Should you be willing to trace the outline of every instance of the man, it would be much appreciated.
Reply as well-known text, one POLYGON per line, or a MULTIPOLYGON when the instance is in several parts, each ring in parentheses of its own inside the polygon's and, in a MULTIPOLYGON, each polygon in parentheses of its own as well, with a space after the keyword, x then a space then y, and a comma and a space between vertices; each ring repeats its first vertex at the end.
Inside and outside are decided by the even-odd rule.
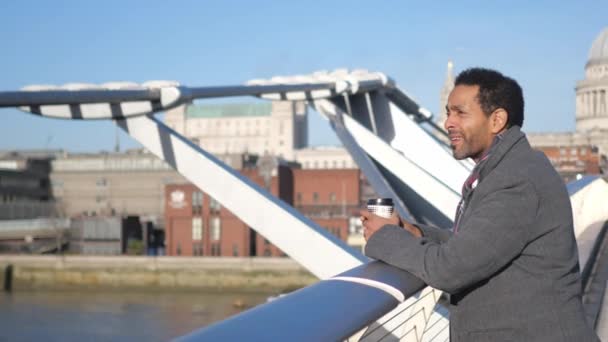
POLYGON ((389 220, 361 211, 367 242, 366 255, 413 273, 432 287, 448 292, 450 297, 451 342, 466 341, 599 341, 585 320, 581 299, 581 288, 576 241, 574 235, 569 197, 562 181, 543 153, 532 150, 524 134, 520 131, 524 117, 524 102, 521 88, 516 81, 492 70, 473 68, 462 72, 456 79, 455 86, 448 99, 445 127, 448 132, 453 155, 457 159, 472 158, 477 164, 463 186, 462 196, 451 231, 418 224, 407 223, 395 215, 389 220))

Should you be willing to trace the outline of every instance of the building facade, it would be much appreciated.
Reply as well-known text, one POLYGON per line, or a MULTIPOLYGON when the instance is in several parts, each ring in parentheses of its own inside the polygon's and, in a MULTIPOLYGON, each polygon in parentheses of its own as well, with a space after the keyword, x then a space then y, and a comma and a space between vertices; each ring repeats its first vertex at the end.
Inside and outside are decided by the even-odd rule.
POLYGON ((559 149, 574 149, 587 148, 596 149, 600 159, 600 171, 605 174, 607 165, 606 158, 608 150, 608 28, 604 28, 593 42, 589 54, 588 60, 585 66, 584 79, 577 82, 575 89, 576 93, 576 132, 548 133, 531 133, 527 135, 533 146, 540 149, 546 149, 552 147, 559 149))
MULTIPOLYGON (((443 85, 441 89, 440 94, 439 106, 435 121, 439 127, 443 127, 445 122, 447 118, 447 113, 446 108, 448 101, 449 96, 452 91, 454 87, 453 63, 452 61, 448 61, 447 66, 446 77, 443 85)), ((440 137, 446 141, 448 140, 444 135, 440 137)))
POLYGON ((0 153, 0 219, 4 220, 27 219, 57 216, 55 202, 50 184, 51 162, 59 152, 55 151, 5 151, 0 153))
MULTIPOLYGON (((269 257, 286 256, 281 250, 251 229, 237 217, 207 194, 190 184, 166 185, 165 199, 166 245, 168 255, 206 256, 260 256, 269 257)), ((352 234, 360 234, 360 228, 357 229, 359 204, 361 200, 361 175, 358 169, 338 170, 312 170, 300 169, 287 165, 279 165, 268 183, 269 192, 286 202, 342 240, 347 241, 352 234)), ((258 168, 243 169, 241 173, 261 186, 266 187, 266 183, 258 168)))
POLYGON ((307 108, 305 102, 273 101, 274 102, 217 104, 197 105, 191 104, 178 107, 168 111, 165 115, 165 121, 167 125, 214 155, 225 154, 241 154, 245 153, 276 156, 289 160, 294 159, 294 150, 306 147, 308 143, 307 108))
MULTIPOLYGON (((589 54, 589 58, 585 66, 585 78, 576 84, 576 132, 586 132, 596 130, 601 130, 608 133, 608 99, 607 95, 608 89, 608 27, 606 27, 593 42, 589 54)), ((601 153, 607 154, 608 150, 608 145, 603 145, 608 141, 608 137, 607 140, 601 142, 601 153)))
MULTIPOLYGON (((282 251, 251 229, 235 215, 210 196, 191 184, 172 184, 166 186, 165 197, 165 231, 166 251, 167 255, 182 256, 263 256, 268 257, 285 256, 282 251)), ((250 167, 243 169, 241 173, 262 187, 268 187, 270 192, 287 203, 292 204, 293 194, 293 176, 290 166, 278 165, 276 171, 267 184, 263 176, 256 168, 250 167)))
POLYGON ((168 165, 154 155, 140 150, 123 153, 74 154, 67 154, 54 160, 52 164, 51 181, 53 194, 64 215, 68 217, 89 216, 121 216, 134 215, 143 217, 147 221, 152 222, 156 225, 162 226, 164 207, 164 188, 166 184, 185 183, 185 179, 168 165))
POLYGON ((599 153, 597 147, 588 145, 573 145, 567 147, 559 146, 555 146, 537 147, 537 149, 543 152, 549 159, 554 167, 566 182, 572 181, 585 174, 601 174, 601 158, 599 153))
POLYGON ((302 169, 356 169, 358 167, 346 149, 342 147, 330 146, 319 146, 315 147, 311 147, 294 150, 294 161, 300 164, 302 169))

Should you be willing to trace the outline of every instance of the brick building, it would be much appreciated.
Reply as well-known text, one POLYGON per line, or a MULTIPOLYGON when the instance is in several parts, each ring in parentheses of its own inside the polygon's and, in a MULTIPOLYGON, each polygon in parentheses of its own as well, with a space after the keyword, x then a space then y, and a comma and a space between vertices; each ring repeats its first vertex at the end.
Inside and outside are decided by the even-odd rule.
POLYGON ((535 148, 545 153, 555 168, 566 182, 573 180, 579 175, 594 174, 600 174, 602 170, 600 166, 602 162, 601 157, 596 147, 587 145, 576 145, 572 146, 544 146, 535 148))
POLYGON ((359 217, 358 212, 360 208, 361 196, 361 172, 357 169, 296 169, 294 173, 295 208, 321 226, 325 228, 341 239, 347 241, 348 236, 355 229, 349 221, 351 217, 359 217))
MULTIPOLYGON (((208 195, 204 193, 191 184, 172 184, 165 187, 165 219, 167 255, 204 256, 285 256, 282 251, 251 229, 236 216, 208 195)), ((354 230, 354 218, 358 217, 361 189, 361 174, 358 169, 304 170, 287 165, 279 165, 269 183, 270 192, 287 203, 293 205, 305 215, 346 242, 350 232, 354 230)), ((261 186, 266 185, 257 168, 246 168, 240 172, 261 186)))

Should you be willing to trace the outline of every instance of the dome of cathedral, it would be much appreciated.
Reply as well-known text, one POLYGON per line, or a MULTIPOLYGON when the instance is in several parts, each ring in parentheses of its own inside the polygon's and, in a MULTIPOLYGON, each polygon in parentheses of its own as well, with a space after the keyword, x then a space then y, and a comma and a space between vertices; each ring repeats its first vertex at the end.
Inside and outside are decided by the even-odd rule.
POLYGON ((608 64, 608 27, 603 29, 603 30, 594 41, 589 52, 589 57, 588 61, 587 66, 602 64, 608 64))

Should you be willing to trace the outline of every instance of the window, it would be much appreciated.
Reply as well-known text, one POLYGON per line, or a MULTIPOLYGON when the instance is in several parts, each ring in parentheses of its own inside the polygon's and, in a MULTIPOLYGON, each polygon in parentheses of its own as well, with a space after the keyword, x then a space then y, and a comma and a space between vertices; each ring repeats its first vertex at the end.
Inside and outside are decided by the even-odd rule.
POLYGON ((192 240, 202 240, 202 233, 203 229, 202 224, 202 219, 199 217, 193 217, 192 220, 192 240))
POLYGON ((182 251, 181 247, 181 243, 178 242, 176 248, 176 253, 178 256, 181 255, 182 251))
POLYGON ((221 254, 221 250, 220 245, 216 243, 211 245, 211 255, 214 256, 220 256, 221 254))
POLYGON ((220 211, 221 207, 220 203, 214 199, 215 198, 210 197, 210 204, 209 202, 210 209, 211 211, 218 212, 220 211))
POLYGON ((587 148, 583 147, 582 149, 581 147, 580 154, 580 155, 584 155, 583 156, 587 154, 587 148))
POLYGON ((319 198, 319 194, 317 192, 313 192, 313 203, 318 203, 319 198))
POLYGON ((570 154, 573 156, 575 156, 577 153, 577 149, 575 148, 571 148, 570 150, 570 154))
POLYGON ((193 256, 202 256, 203 254, 203 248, 201 243, 194 243, 193 246, 193 256))
POLYGON ((334 160, 332 162, 332 168, 336 169, 337 167, 337 162, 338 161, 334 160))
POLYGON ((193 214, 201 214, 202 210, 203 198, 203 193, 199 191, 194 191, 192 194, 192 210, 193 214))
POLYGON ((326 169, 328 168, 328 162, 329 161, 325 160, 323 162, 323 168, 326 169))
POLYGON ((332 203, 332 204, 336 202, 336 194, 332 192, 329 195, 329 202, 332 203))
POLYGON ((210 235, 211 233, 210 239, 213 241, 219 241, 221 236, 221 223, 220 218, 216 216, 211 218, 210 227, 210 235))
POLYGON ((96 181, 96 185, 99 187, 103 187, 107 186, 107 180, 105 178, 101 178, 96 181))
POLYGON ((234 257, 239 256, 239 249, 237 244, 233 244, 232 249, 232 253, 234 257))
POLYGON ((302 195, 299 191, 297 194, 296 192, 296 203, 299 204, 302 202, 302 195))
POLYGON ((566 149, 564 148, 560 148, 559 151, 560 155, 566 155, 566 149))

